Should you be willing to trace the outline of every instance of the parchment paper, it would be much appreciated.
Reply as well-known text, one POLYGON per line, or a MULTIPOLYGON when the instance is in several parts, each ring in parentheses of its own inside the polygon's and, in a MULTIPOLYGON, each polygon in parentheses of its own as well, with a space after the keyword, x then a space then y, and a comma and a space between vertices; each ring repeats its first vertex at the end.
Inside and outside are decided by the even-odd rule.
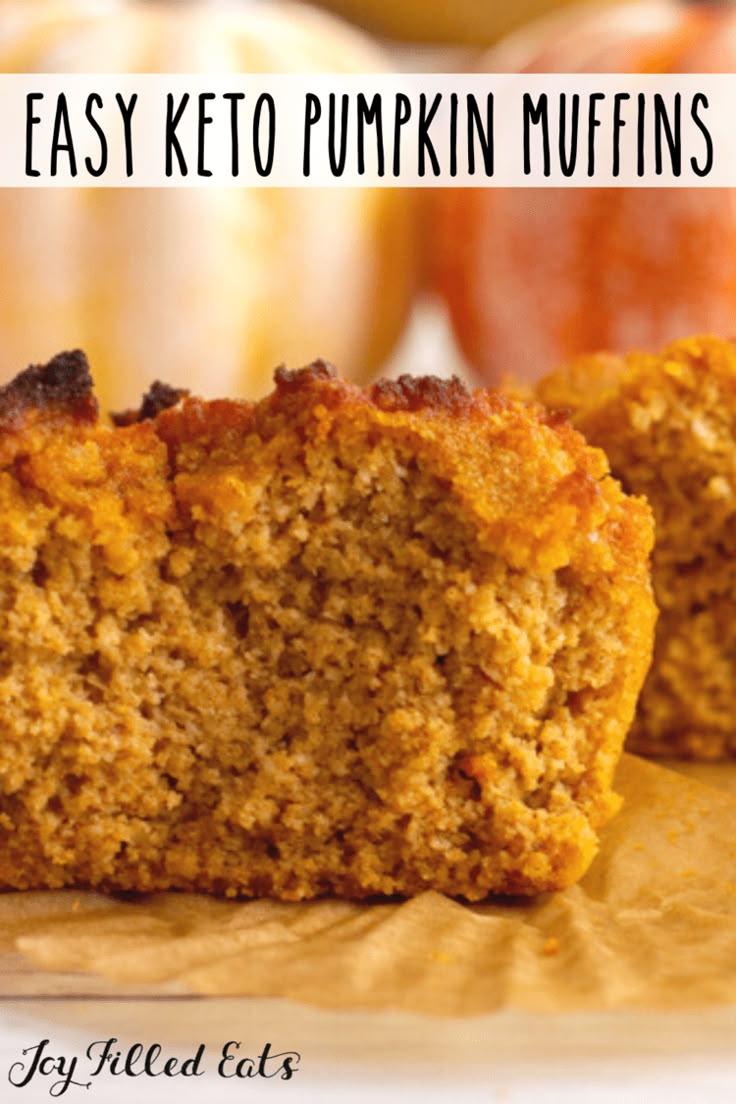
POLYGON ((10 893, 0 896, 0 927, 5 949, 20 949, 34 964, 47 970, 92 972, 117 982, 146 983, 176 981, 200 994, 282 996, 325 1007, 399 1009, 444 1016, 481 1014, 502 1007, 544 1010, 693 1007, 736 1001, 736 795, 631 756, 624 756, 616 785, 625 798, 624 809, 605 831, 601 852, 583 882, 569 891, 530 901, 499 901, 470 907, 430 892, 408 901, 361 904, 331 900, 295 905, 264 901, 238 903, 188 895, 166 894, 136 898, 112 898, 90 893, 10 893))
POLYGON ((661 765, 677 771, 685 776, 702 783, 731 793, 736 799, 736 762, 730 761, 692 761, 672 759, 657 760, 661 765))

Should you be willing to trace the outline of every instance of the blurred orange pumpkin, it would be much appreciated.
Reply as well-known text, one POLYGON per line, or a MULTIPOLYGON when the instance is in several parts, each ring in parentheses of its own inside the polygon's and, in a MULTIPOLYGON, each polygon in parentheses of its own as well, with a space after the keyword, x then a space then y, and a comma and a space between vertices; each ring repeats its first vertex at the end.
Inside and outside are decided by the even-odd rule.
MULTIPOLYGON (((155 376, 208 395, 259 395, 269 387, 273 367, 283 361, 295 366, 322 356, 337 362, 345 373, 361 380, 379 365, 400 333, 413 295, 415 279, 414 198, 407 190, 232 189, 226 190, 0 190, 0 375, 6 378, 30 361, 40 361, 63 348, 83 346, 91 357, 103 403, 114 408, 134 403, 155 376)), ((377 71, 386 60, 366 38, 328 15, 285 2, 220 5, 59 0, 0 4, 0 67, 3 71, 154 72, 254 72, 377 71)))
MULTIPOLYGON (((508 376, 531 380, 564 359, 584 351, 659 347, 670 339, 695 331, 735 332, 736 328, 736 204, 733 191, 724 189, 575 189, 564 190, 500 189, 437 192, 432 198, 438 227, 433 245, 434 280, 448 301, 454 326, 465 354, 489 383, 508 376)), ((687 4, 656 0, 604 10, 570 12, 513 37, 484 57, 487 71, 556 72, 716 72, 736 69, 736 11, 728 5, 687 4)))
MULTIPOLYGON (((583 0, 460 0, 388 0, 315 0, 321 5, 379 33, 410 41, 488 46, 512 30, 550 11, 583 0)), ((597 0, 584 0, 589 3, 597 0)))

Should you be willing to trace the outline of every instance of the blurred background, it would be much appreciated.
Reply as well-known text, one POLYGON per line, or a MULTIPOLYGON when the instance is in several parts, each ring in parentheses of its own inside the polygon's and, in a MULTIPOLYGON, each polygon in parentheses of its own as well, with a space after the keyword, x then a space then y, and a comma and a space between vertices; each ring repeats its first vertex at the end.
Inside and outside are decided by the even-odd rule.
MULTIPOLYGON (((504 378, 531 379, 580 352, 656 347, 695 330, 736 334, 736 204, 731 190, 471 190, 134 190, 0 190, 0 380, 65 348, 81 346, 88 352, 104 408, 132 406, 155 377, 207 395, 257 397, 267 392, 275 365, 299 366, 322 356, 361 384, 381 374, 455 372, 490 385, 504 378)), ((374 71, 731 72, 736 60, 736 18, 730 5, 689 0, 610 0, 603 2, 548 0, 280 0, 0 0, 0 55, 3 72, 370 72, 374 71)))

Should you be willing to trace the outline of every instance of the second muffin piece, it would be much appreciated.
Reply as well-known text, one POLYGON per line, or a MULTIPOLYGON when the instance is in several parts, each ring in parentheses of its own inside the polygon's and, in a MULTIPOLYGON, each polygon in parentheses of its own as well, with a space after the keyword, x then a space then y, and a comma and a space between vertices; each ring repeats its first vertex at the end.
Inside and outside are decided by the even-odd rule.
POLYGON ((574 423, 592 443, 606 450, 614 473, 629 491, 647 496, 654 510, 656 527, 653 573, 656 600, 660 608, 653 664, 642 693, 629 745, 640 752, 706 758, 736 755, 736 350, 731 342, 710 337, 696 337, 672 343, 659 356, 633 353, 624 358, 601 356, 582 358, 539 383, 537 395, 549 407, 572 410, 574 423))

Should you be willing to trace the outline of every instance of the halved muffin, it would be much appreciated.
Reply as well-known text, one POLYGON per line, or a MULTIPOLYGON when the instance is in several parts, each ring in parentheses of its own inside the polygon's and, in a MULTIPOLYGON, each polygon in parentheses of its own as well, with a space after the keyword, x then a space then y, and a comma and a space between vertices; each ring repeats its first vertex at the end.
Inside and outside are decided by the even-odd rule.
POLYGON ((351 897, 439 890, 477 900, 490 892, 528 893, 565 887, 583 873, 597 849, 597 831, 616 808, 612 777, 649 660, 655 614, 647 571, 653 525, 645 502, 626 496, 608 473, 604 456, 556 416, 486 391, 470 395, 458 381, 404 378, 363 391, 339 380, 323 362, 299 372, 277 371, 275 392, 262 402, 205 402, 157 385, 137 416, 121 416, 116 427, 98 421, 84 356, 73 352, 22 374, 0 396, 0 885, 16 887, 79 885, 144 891, 171 888, 298 899, 331 893, 351 897))

